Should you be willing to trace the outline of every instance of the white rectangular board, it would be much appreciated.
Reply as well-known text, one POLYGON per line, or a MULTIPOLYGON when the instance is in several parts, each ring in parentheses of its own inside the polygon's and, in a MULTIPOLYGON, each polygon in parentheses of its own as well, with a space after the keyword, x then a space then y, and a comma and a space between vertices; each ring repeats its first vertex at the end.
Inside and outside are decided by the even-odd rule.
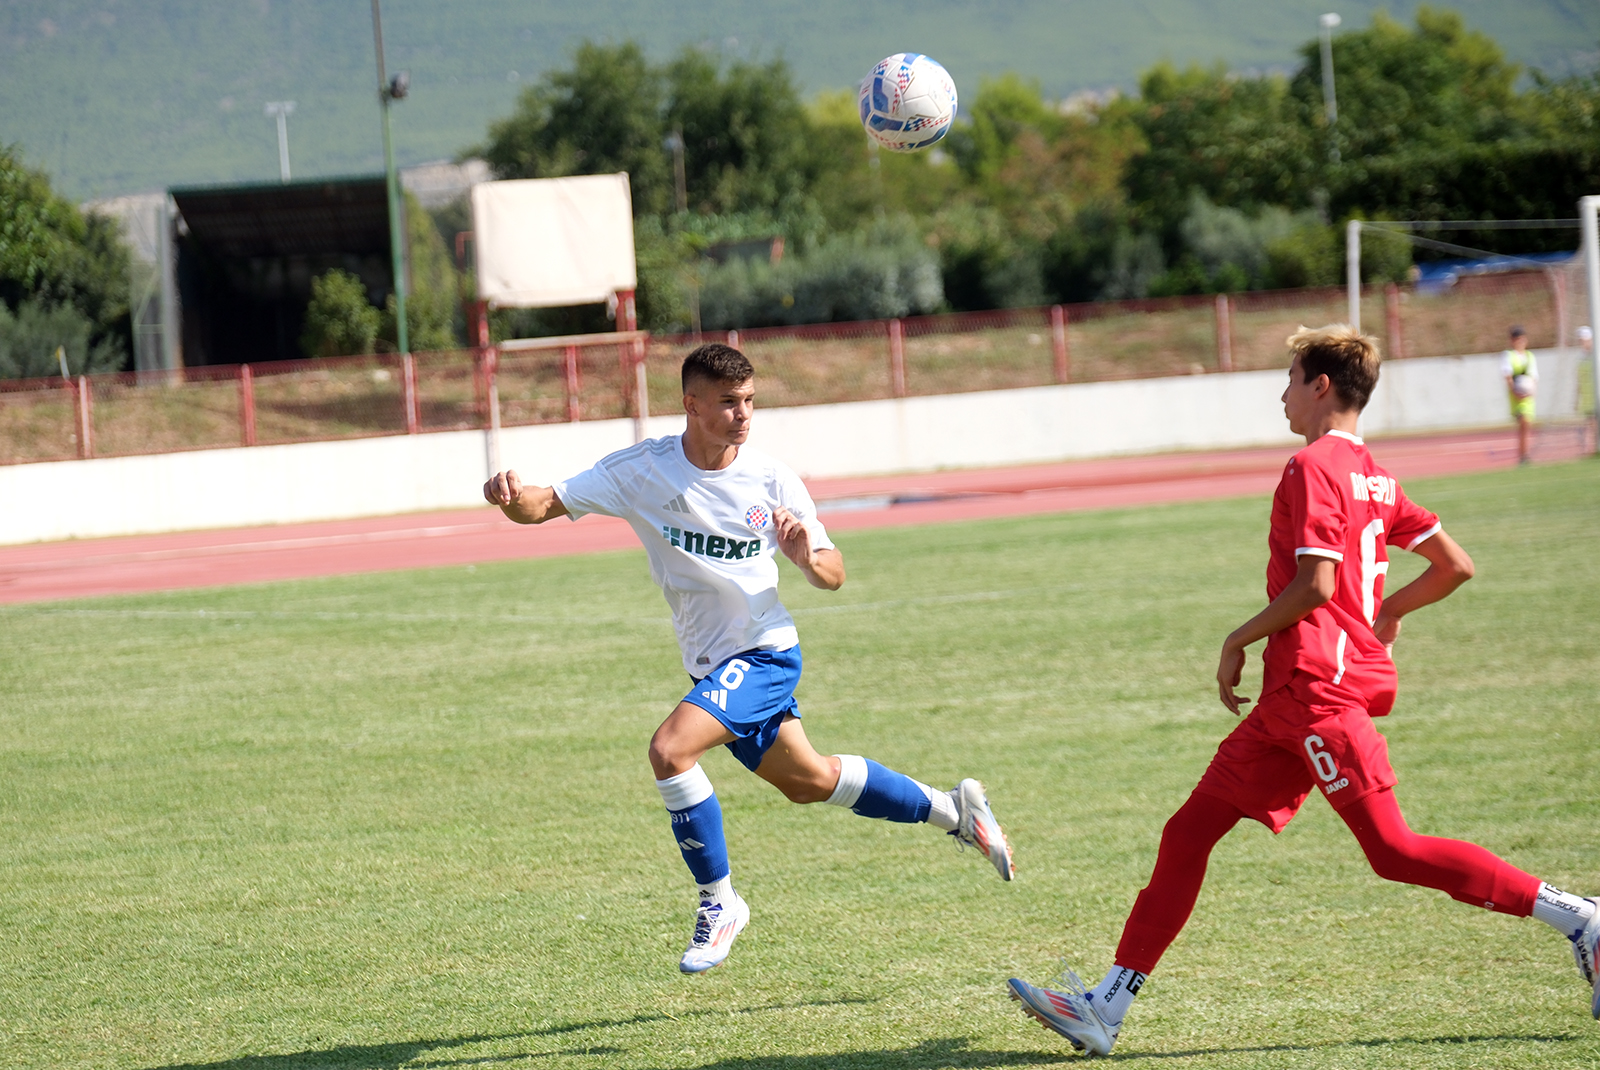
POLYGON ((555 307, 606 301, 618 290, 634 290, 637 282, 629 181, 626 173, 546 179, 512 180, 479 183, 472 190, 478 296, 494 307, 555 307))

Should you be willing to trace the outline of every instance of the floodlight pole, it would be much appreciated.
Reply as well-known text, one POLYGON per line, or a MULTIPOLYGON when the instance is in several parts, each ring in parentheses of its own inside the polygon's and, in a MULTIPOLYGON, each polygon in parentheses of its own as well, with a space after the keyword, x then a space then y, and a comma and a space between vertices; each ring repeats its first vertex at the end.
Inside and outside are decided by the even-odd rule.
POLYGON ((1337 110, 1331 41, 1332 30, 1342 22, 1338 13, 1325 13, 1319 17, 1320 32, 1322 80, 1326 122, 1329 130, 1330 148, 1330 159, 1337 163, 1340 152, 1334 139, 1334 130, 1337 120, 1337 110))
POLYGON ((276 118, 279 150, 280 176, 281 182, 288 183, 291 176, 287 132, 287 116, 295 111, 296 102, 292 101, 267 102, 263 111, 267 116, 276 118))
POLYGON ((384 51, 381 29, 380 0, 371 1, 382 124, 388 207, 391 238, 391 254, 396 311, 397 346, 401 355, 410 354, 406 309, 406 285, 404 269, 404 235, 398 177, 393 154, 390 118, 390 101, 405 96, 406 86, 399 75, 392 84, 386 77, 384 51))
MULTIPOLYGON (((1600 196, 1584 196, 1578 202, 1589 314, 1589 324, 1592 334, 1600 325, 1600 227, 1597 223, 1597 217, 1600 213, 1600 196)), ((1592 341, 1590 357, 1592 373, 1596 389, 1595 397, 1600 400, 1600 346, 1592 341)), ((1595 452, 1600 453, 1600 423, 1596 424, 1595 452)), ((1600 401, 1596 402, 1596 420, 1600 422, 1600 401)))
POLYGON ((1350 326, 1356 330, 1360 330, 1361 279, 1360 274, 1361 242, 1361 221, 1353 219, 1348 221, 1346 229, 1347 243, 1347 319, 1350 326))

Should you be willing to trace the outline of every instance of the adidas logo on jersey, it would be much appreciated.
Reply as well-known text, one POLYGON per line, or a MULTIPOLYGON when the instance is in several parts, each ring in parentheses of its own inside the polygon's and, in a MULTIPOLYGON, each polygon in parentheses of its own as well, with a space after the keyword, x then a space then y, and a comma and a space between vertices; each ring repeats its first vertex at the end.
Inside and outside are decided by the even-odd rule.
POLYGON ((1382 504, 1392 505, 1396 504, 1397 481, 1391 477, 1377 476, 1366 476, 1358 472, 1351 472, 1350 476, 1353 496, 1358 501, 1375 501, 1382 504))
POLYGON ((738 560, 755 559, 761 551, 762 539, 732 539, 718 535, 708 535, 698 532, 663 526, 663 538, 669 541, 672 546, 684 549, 690 553, 725 560, 738 560))
POLYGON ((680 494, 663 505, 663 509, 682 514, 688 514, 690 510, 683 495, 680 494))
POLYGON ((725 689, 713 689, 701 692, 701 696, 713 702, 721 709, 726 711, 728 691, 725 689))

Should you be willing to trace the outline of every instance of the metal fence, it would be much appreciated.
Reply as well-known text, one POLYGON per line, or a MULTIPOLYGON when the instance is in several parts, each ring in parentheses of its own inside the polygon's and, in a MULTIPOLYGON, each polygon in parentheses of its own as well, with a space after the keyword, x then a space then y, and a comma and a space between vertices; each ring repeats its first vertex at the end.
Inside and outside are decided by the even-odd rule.
MULTIPOLYGON (((773 407, 1118 379, 1278 368, 1284 366, 1284 338, 1299 326, 1344 320, 1346 292, 1331 288, 1113 302, 735 332, 649 337, 641 333, 508 342, 489 349, 338 358, 60 379, 0 381, 0 463, 136 454, 625 417, 678 410, 680 360, 698 341, 727 339, 749 355, 758 373, 758 404, 773 407)), ((1362 325, 1383 339, 1389 359, 1492 351, 1503 347, 1510 323, 1524 324, 1536 349, 1571 339, 1579 275, 1564 267, 1550 271, 1464 278, 1440 293, 1392 286, 1369 289, 1363 296, 1362 325)))

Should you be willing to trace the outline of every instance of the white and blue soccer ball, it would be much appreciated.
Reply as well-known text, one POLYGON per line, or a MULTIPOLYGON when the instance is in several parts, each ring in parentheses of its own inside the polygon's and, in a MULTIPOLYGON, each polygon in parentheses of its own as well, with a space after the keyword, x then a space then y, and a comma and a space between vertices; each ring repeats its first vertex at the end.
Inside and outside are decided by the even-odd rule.
POLYGON ((948 134, 957 109, 957 89, 944 67, 928 56, 914 53, 898 53, 877 63, 860 85, 858 100, 860 119, 869 137, 880 146, 891 151, 908 152, 931 146, 948 134))

